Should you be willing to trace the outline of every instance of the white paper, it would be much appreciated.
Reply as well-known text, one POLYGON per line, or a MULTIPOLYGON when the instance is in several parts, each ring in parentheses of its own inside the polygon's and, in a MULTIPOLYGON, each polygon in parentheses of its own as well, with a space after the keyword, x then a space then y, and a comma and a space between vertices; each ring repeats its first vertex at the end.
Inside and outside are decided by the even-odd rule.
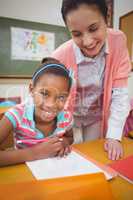
POLYGON ((74 151, 72 151, 67 157, 61 158, 56 158, 58 157, 53 158, 38 160, 27 162, 26 163, 27 165, 30 169, 35 178, 39 180, 44 179, 48 179, 60 177, 71 176, 79 175, 84 174, 89 174, 103 172, 105 175, 107 180, 111 179, 112 177, 113 176, 103 170, 99 167, 94 164, 90 161, 85 158, 76 152, 74 151))

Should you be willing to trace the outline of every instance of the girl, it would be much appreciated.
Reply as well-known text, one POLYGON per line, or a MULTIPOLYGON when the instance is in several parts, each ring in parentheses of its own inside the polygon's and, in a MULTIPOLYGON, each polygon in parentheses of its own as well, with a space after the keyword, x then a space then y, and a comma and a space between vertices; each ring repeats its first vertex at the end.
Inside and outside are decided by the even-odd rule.
MULTIPOLYGON (((87 140, 91 140, 106 137, 104 148, 108 153, 108 158, 113 160, 118 159, 123 155, 123 150, 121 142, 124 124, 129 111, 128 92, 127 85, 128 75, 131 67, 127 49, 125 36, 121 31, 117 31, 107 28, 107 8, 105 0, 62 0, 62 16, 67 27, 70 32, 72 39, 59 47, 52 55, 67 66, 72 66, 75 73, 75 77, 77 81, 77 87, 73 88, 71 95, 72 100, 76 97, 76 104, 74 108, 74 120, 76 131, 81 129, 83 137, 83 141, 87 140)), ((69 101, 69 107, 72 108, 73 102, 69 101)))
POLYGON ((64 65, 59 62, 55 59, 51 58, 44 58, 43 63, 34 73, 32 78, 32 82, 29 86, 29 90, 33 100, 22 104, 19 104, 7 111, 4 116, 0 122, 0 142, 2 143, 7 137, 11 131, 14 132, 15 149, 6 151, 0 151, 0 166, 22 163, 28 161, 56 156, 62 156, 68 154, 70 151, 70 145, 73 141, 72 126, 72 119, 69 112, 64 109, 65 103, 69 93, 72 82, 72 79, 69 72, 64 65))

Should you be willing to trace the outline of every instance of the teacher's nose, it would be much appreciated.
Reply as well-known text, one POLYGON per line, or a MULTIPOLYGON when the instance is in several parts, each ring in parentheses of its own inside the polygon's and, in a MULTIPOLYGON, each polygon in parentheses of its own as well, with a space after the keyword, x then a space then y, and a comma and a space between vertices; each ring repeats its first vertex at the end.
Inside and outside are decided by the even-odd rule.
POLYGON ((94 39, 93 38, 91 34, 87 33, 86 32, 83 36, 82 41, 83 46, 85 46, 89 48, 90 46, 90 49, 93 44, 94 39))

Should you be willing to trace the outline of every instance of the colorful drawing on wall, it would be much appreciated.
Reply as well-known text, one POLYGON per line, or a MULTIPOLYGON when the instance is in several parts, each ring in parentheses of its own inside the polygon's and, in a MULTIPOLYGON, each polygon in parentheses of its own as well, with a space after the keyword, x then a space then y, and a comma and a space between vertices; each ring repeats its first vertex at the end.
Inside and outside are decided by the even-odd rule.
POLYGON ((113 0, 106 0, 108 8, 107 19, 107 23, 108 27, 113 27, 113 0))
POLYGON ((14 60, 40 60, 45 56, 43 55, 48 56, 51 54, 55 47, 55 38, 54 33, 39 31, 28 29, 13 27, 11 27, 11 59, 14 60))

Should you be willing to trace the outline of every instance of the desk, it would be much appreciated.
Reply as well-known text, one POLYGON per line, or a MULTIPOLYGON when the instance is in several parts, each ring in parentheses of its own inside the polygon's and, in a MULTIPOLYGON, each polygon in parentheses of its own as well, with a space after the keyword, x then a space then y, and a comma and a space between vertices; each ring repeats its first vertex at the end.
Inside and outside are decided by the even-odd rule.
MULTIPOLYGON (((0 168, 0 183, 10 183, 28 181, 35 180, 28 168, 25 164, 19 164, 21 165, 12 166, 8 167, 0 168)), ((104 140, 96 140, 94 141, 88 142, 80 144, 75 144, 74 147, 81 151, 83 153, 87 155, 88 155, 96 160, 105 164, 107 164, 111 162, 113 162, 107 159, 107 155, 103 148, 104 140)), ((133 199, 133 186, 125 180, 119 177, 117 177, 109 181, 110 186, 112 190, 112 192, 116 200, 129 200, 133 199)), ((124 157, 133 154, 133 140, 125 138, 123 139, 124 153, 124 157)))

